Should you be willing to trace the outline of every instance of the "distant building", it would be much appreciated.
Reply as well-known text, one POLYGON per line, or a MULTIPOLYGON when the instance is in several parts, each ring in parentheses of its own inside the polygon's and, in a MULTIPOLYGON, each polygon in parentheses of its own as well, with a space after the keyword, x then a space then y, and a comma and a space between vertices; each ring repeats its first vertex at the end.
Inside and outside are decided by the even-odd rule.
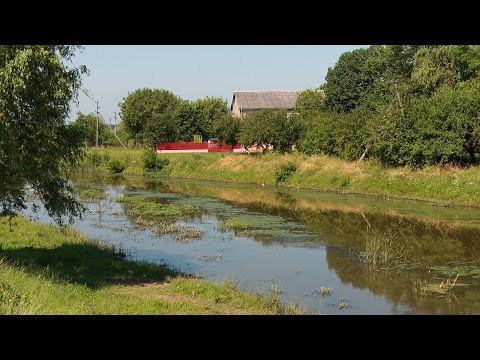
POLYGON ((294 109, 299 91, 234 91, 231 107, 232 114, 238 117, 242 117, 248 114, 257 112, 266 109, 271 109, 275 110, 280 109, 284 109, 291 112, 294 109))

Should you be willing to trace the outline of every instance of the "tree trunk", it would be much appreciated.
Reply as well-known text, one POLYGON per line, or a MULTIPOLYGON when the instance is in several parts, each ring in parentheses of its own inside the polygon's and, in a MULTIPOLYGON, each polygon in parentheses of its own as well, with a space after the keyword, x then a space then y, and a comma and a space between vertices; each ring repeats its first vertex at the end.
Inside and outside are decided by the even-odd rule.
POLYGON ((475 164, 476 162, 475 152, 475 148, 472 146, 471 145, 468 149, 468 152, 470 156, 472 164, 475 164))

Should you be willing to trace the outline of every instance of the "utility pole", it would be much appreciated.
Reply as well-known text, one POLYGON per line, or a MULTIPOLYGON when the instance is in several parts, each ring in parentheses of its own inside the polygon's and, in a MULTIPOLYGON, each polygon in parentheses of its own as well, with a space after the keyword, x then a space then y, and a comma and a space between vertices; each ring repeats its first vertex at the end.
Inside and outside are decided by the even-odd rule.
POLYGON ((88 150, 87 139, 87 116, 84 116, 84 127, 85 143, 85 149, 88 150))
POLYGON ((99 132, 99 105, 97 100, 96 102, 96 146, 98 149, 99 132))
POLYGON ((117 121, 116 112, 114 112, 114 118, 115 124, 114 131, 116 135, 117 124, 117 121))
MULTIPOLYGON (((117 139, 124 148, 127 149, 127 148, 118 137, 114 131, 109 127, 107 125, 108 131, 109 129, 111 133, 112 131, 112 133, 117 139)), ((98 113, 101 117, 104 122, 106 122, 105 118, 99 113, 98 113)))

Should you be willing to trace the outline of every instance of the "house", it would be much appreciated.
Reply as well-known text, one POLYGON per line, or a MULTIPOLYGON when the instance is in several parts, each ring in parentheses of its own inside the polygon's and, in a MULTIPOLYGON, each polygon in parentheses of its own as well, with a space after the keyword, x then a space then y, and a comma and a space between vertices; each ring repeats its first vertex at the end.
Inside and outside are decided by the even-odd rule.
POLYGON ((234 91, 231 107, 231 111, 234 116, 242 117, 248 114, 260 111, 264 109, 285 109, 288 111, 293 111, 299 91, 234 91))

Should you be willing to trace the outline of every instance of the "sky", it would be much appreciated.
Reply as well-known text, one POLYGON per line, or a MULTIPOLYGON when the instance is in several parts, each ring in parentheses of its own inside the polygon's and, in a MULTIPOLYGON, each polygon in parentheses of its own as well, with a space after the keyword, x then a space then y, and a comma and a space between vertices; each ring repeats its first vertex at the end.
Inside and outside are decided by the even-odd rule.
POLYGON ((73 66, 86 65, 90 72, 89 76, 84 76, 78 106, 73 104, 70 119, 75 119, 77 113, 95 113, 96 106, 95 101, 99 102, 100 112, 105 119, 113 123, 115 111, 119 122, 119 104, 128 93, 144 87, 169 90, 183 99, 194 101, 199 98, 212 97, 219 97, 231 104, 233 90, 298 90, 313 89, 324 83, 328 68, 334 65, 343 52, 366 46, 362 45, 199 45, 89 45, 75 55, 73 66))

